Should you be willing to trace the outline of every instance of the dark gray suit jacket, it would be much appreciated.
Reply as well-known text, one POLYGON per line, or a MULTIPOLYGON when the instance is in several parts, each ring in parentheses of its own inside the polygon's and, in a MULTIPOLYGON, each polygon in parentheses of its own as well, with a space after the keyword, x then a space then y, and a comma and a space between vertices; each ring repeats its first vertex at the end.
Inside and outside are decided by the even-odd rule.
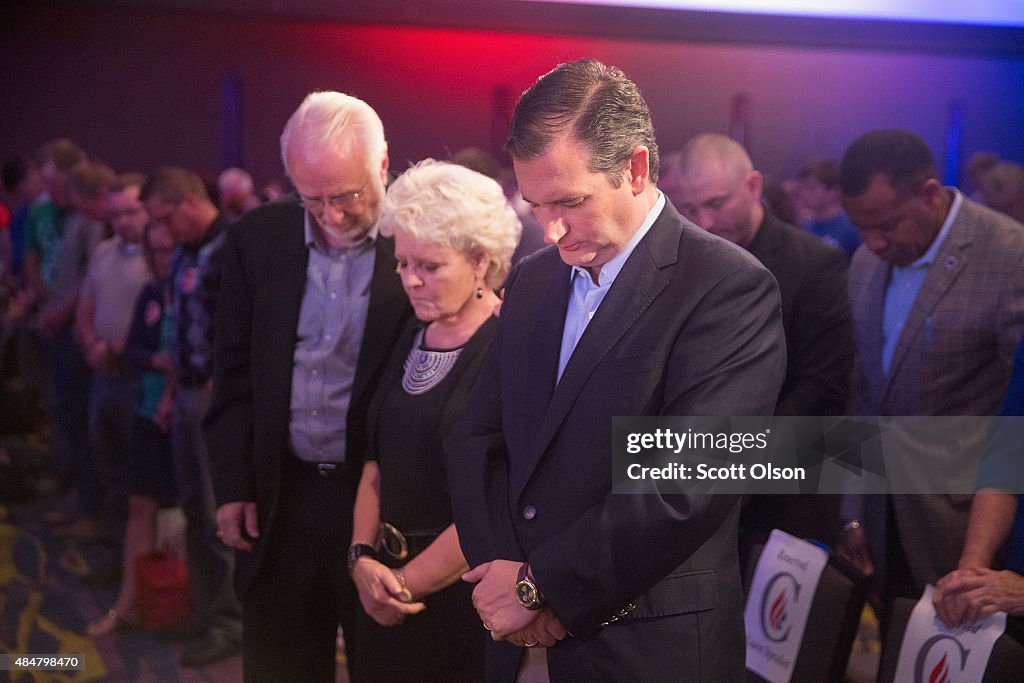
MULTIPOLYGON (((786 366, 778 287, 767 271, 749 254, 687 222, 668 204, 632 253, 579 342, 557 386, 556 377, 571 274, 553 247, 526 259, 510 276, 498 329, 463 418, 449 443, 449 476, 460 541, 471 567, 493 559, 528 560, 555 614, 574 635, 548 650, 551 681, 608 680, 725 681, 742 679, 745 653, 736 542, 737 498, 723 495, 624 495, 612 493, 612 417, 672 415, 771 415, 786 366), (638 606, 621 622, 600 626, 631 601, 638 606)), ((489 652, 488 675, 492 681, 513 681, 522 651, 496 643, 489 652)))
MULTIPOLYGON (((230 228, 223 252, 223 271, 214 350, 214 391, 204 430, 210 456, 217 505, 237 501, 256 501, 261 536, 252 553, 238 553, 235 580, 238 596, 243 597, 264 556, 277 507, 282 463, 289 452, 290 399, 294 350, 300 309, 305 288, 308 250, 304 242, 303 210, 293 199, 267 204, 250 212, 230 228)), ((366 412, 377 378, 411 310, 395 270, 393 240, 378 237, 368 312, 347 416, 346 451, 350 462, 359 463, 366 452, 366 412)))

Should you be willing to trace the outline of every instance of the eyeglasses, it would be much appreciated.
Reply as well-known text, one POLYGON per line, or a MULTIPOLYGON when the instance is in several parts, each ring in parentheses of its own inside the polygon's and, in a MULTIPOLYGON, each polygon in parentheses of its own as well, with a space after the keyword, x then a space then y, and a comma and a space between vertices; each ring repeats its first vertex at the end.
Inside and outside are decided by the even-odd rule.
POLYGON ((299 195, 298 203, 312 213, 319 214, 323 212, 327 205, 337 211, 345 211, 351 209, 367 191, 367 187, 365 186, 357 191, 340 194, 325 198, 316 198, 299 195))

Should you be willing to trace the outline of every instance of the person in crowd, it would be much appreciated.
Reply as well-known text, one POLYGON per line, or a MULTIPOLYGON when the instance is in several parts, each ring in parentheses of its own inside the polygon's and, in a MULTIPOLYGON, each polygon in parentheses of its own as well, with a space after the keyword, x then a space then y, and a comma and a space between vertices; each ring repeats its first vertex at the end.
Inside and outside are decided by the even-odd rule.
POLYGON ((407 170, 389 187, 381 220, 381 234, 394 236, 399 275, 418 319, 406 330, 385 370, 368 414, 370 438, 354 510, 351 572, 366 614, 377 624, 360 624, 358 680, 422 680, 424 675, 437 680, 482 681, 486 636, 473 610, 470 585, 458 580, 467 568, 451 517, 443 443, 464 405, 496 325, 495 311, 501 303, 493 291, 504 281, 521 228, 498 183, 463 166, 426 160, 407 170))
POLYGON ((55 270, 59 244, 64 231, 64 224, 73 211, 70 187, 71 169, 85 158, 85 154, 72 140, 65 138, 56 138, 43 145, 36 153, 37 162, 48 200, 32 207, 29 214, 26 235, 24 262, 26 284, 31 298, 25 301, 26 312, 46 301, 55 270))
POLYGON ((116 509, 122 508, 128 499, 123 474, 128 456, 127 445, 137 401, 138 379, 125 362, 124 351, 134 305, 142 288, 152 278, 139 244, 149 218, 138 196, 145 178, 139 174, 126 174, 116 179, 108 189, 106 216, 115 233, 96 247, 78 298, 75 320, 77 338, 93 374, 89 410, 89 432, 96 469, 106 490, 116 509))
POLYGON ((770 176, 764 175, 762 187, 762 202, 767 210, 777 218, 788 224, 797 226, 807 222, 800 219, 800 210, 791 193, 784 185, 785 181, 780 182, 770 176))
POLYGON ((223 282, 214 356, 214 397, 204 428, 213 463, 219 533, 225 544, 236 550, 236 588, 243 601, 243 664, 246 681, 334 681, 337 627, 343 627, 350 677, 358 672, 357 592, 344 567, 352 535, 352 508, 367 447, 365 423, 368 401, 410 311, 396 268, 393 240, 380 235, 377 226, 388 174, 388 155, 383 126, 375 111, 363 101, 335 91, 311 93, 290 117, 281 136, 282 160, 299 197, 266 204, 246 214, 231 230, 225 249, 223 282))
POLYGON ((176 328, 172 348, 174 363, 174 406, 172 426, 172 448, 178 494, 187 521, 186 542, 189 575, 197 611, 192 620, 163 634, 169 638, 196 639, 183 650, 181 662, 186 666, 198 666, 218 661, 238 652, 241 639, 241 609, 232 587, 233 556, 218 540, 209 451, 201 435, 201 422, 210 405, 214 324, 220 295, 222 249, 226 236, 227 220, 210 199, 200 176, 181 168, 165 167, 156 171, 145 183, 141 195, 152 222, 169 229, 177 245, 171 277, 176 328))
MULTIPOLYGON (((881 129, 861 135, 847 149, 841 163, 841 185, 844 207, 865 241, 851 262, 848 285, 859 361, 854 406, 856 415, 875 416, 995 415, 1009 379, 1013 354, 1024 330, 1024 226, 940 184, 932 155, 923 139, 904 129, 881 129)), ((894 495, 877 497, 850 496, 844 502, 846 544, 856 565, 881 589, 883 606, 893 597, 918 597, 926 583, 933 583, 957 566, 967 529, 970 495, 894 495)), ((935 449, 920 436, 905 434, 900 458, 909 471, 924 466, 935 449)), ((958 434, 961 453, 979 453, 985 436, 981 423, 974 434, 968 428, 958 434)), ((978 461, 950 453, 944 464, 972 478, 978 461)))
MULTIPOLYGON (((152 278, 143 288, 135 302, 123 354, 124 362, 141 375, 140 399, 133 412, 125 466, 128 494, 128 516, 124 537, 121 584, 115 604, 104 614, 88 624, 86 634, 95 638, 107 636, 124 627, 134 625, 138 619, 136 600, 136 558, 155 549, 157 534, 157 512, 160 507, 175 504, 174 474, 169 433, 173 411, 173 384, 167 381, 167 374, 173 370, 173 359, 170 351, 174 330, 171 302, 170 272, 175 243, 167 225, 144 222, 143 253, 152 278)), ((128 193, 137 195, 138 186, 125 183, 128 193)), ((113 217, 115 227, 119 220, 130 220, 133 214, 127 213, 123 218, 113 217)), ((119 204, 117 196, 126 191, 113 192, 112 204, 119 204)), ((125 209, 113 208, 114 214, 125 209)))
POLYGON ((1011 570, 995 570, 984 566, 955 570, 940 580, 934 597, 937 612, 944 623, 951 628, 984 620, 997 612, 1006 612, 1009 616, 1024 617, 1024 575, 1011 570))
MULTIPOLYGON (((508 202, 516 212, 522 226, 520 238, 512 257, 512 265, 516 264, 523 258, 533 253, 544 246, 543 237, 540 227, 526 205, 522 205, 521 198, 514 184, 514 175, 511 183, 502 185, 508 202)), ((493 155, 481 148, 470 147, 459 150, 452 157, 452 162, 471 169, 497 181, 501 178, 502 170, 500 165, 493 155)))
POLYGON ((289 183, 287 179, 283 178, 273 178, 265 183, 260 191, 258 198, 260 199, 261 203, 273 201, 284 198, 290 191, 289 183))
POLYGON ((485 150, 475 147, 468 147, 459 150, 452 155, 452 163, 463 166, 492 179, 497 180, 501 169, 498 161, 493 155, 485 150))
POLYGON ((5 261, 5 283, 11 292, 17 292, 21 290, 26 235, 29 213, 36 204, 41 203, 47 199, 43 178, 33 162, 28 157, 16 156, 5 162, 2 168, 2 181, 4 189, 11 201, 11 220, 8 234, 9 248, 9 261, 5 261))
POLYGON ((810 232, 829 244, 843 250, 849 259, 861 244, 860 234, 843 209, 841 200, 839 182, 840 174, 839 165, 831 159, 819 159, 810 162, 800 169, 798 176, 800 204, 811 214, 807 227, 810 232))
MULTIPOLYGON (((66 187, 59 190, 59 178, 64 175, 53 162, 43 165, 44 174, 52 179, 50 193, 53 198, 66 197, 72 210, 65 220, 50 226, 61 229, 51 263, 50 278, 45 285, 45 300, 37 316, 38 325, 48 337, 52 370, 52 392, 47 403, 51 427, 51 436, 55 451, 65 453, 78 495, 79 519, 56 530, 58 535, 75 537, 85 540, 96 540, 109 536, 104 513, 109 508, 92 452, 88 428, 89 404, 93 374, 75 337, 74 319, 81 289, 94 251, 104 237, 108 188, 115 178, 113 172, 105 166, 84 160, 74 165, 66 177, 66 187)), ((38 223, 33 227, 42 228, 44 223, 38 223)), ((41 243, 34 239, 33 246, 41 243)))
POLYGON ((1020 222, 1024 222, 1024 166, 1010 162, 1002 162, 997 164, 984 174, 980 182, 979 188, 986 205, 1011 217, 1020 222))
MULTIPOLYGON (((774 414, 793 416, 839 416, 846 411, 854 356, 852 324, 846 290, 846 258, 840 250, 826 244, 796 226, 782 222, 762 202, 763 177, 740 144, 721 134, 702 134, 686 142, 676 159, 676 193, 666 193, 683 215, 702 228, 748 250, 775 276, 781 293, 787 357, 786 374, 774 414)), ((749 499, 740 522, 744 548, 765 538, 773 527, 801 537, 810 537, 831 545, 838 540, 838 498, 834 496, 755 496, 749 499)))
POLYGON ((217 180, 217 188, 219 208, 224 216, 231 222, 235 222, 247 211, 258 206, 261 202, 255 191, 255 186, 251 174, 241 168, 231 167, 221 172, 217 180))
POLYGON ((680 212, 698 226, 748 250, 774 275, 780 287, 787 351, 787 370, 775 415, 842 415, 849 397, 849 376, 853 367, 854 348, 846 286, 846 265, 840 251, 809 238, 804 231, 775 217, 762 203, 762 174, 754 168, 748 153, 735 140, 719 134, 702 134, 685 143, 678 158, 680 178, 677 193, 668 195, 680 212))
MULTIPOLYGON (((1012 615, 1024 616, 1024 548, 1024 465, 1019 454, 1019 420, 1007 420, 997 422, 985 457, 979 467, 977 491, 972 502, 965 543, 957 568, 938 581, 933 598, 937 613, 950 628, 982 619, 997 611, 1005 611, 1012 615), (1002 559, 1003 571, 994 570, 1002 559), (1005 554, 1000 558, 1000 552, 1005 546, 1005 554)), ((1004 418, 1024 416, 1024 340, 1015 352, 1013 369, 1000 414, 1004 418)))
POLYGON ((981 189, 984 176, 1002 160, 995 152, 981 150, 974 152, 967 160, 965 166, 965 173, 971 191, 969 197, 973 200, 980 203, 986 203, 981 189))
POLYGON ((742 604, 737 545, 738 496, 681 494, 621 495, 612 492, 612 417, 618 415, 770 415, 784 375, 785 353, 778 287, 768 271, 750 255, 686 222, 657 189, 658 151, 647 106, 636 86, 618 69, 586 59, 557 66, 522 94, 513 114, 508 143, 523 197, 532 206, 551 246, 523 261, 508 279, 500 322, 461 421, 455 427, 447 449, 453 512, 461 546, 472 570, 463 577, 474 584, 473 600, 484 629, 490 630, 487 676, 496 682, 549 674, 553 680, 740 680, 744 679, 742 604))

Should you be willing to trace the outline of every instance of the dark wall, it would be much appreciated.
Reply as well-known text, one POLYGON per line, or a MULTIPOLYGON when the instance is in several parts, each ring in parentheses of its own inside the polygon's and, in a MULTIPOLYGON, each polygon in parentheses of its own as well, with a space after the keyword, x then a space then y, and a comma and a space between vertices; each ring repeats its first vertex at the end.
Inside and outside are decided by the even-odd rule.
POLYGON ((29 152, 49 137, 66 134, 119 170, 148 170, 159 164, 179 164, 205 172, 220 171, 225 160, 223 82, 234 77, 240 85, 242 160, 259 180, 281 174, 277 138, 288 115, 310 89, 337 89, 365 98, 382 116, 390 143, 394 169, 426 156, 444 157, 466 145, 499 148, 506 115, 519 92, 560 61, 590 55, 619 66, 639 84, 650 103, 662 148, 677 147, 690 136, 705 131, 728 132, 732 97, 744 93, 749 103, 748 147, 758 167, 780 176, 791 175, 807 158, 839 155, 853 137, 876 126, 908 127, 926 137, 942 165, 951 104, 957 101, 963 109, 962 156, 987 148, 1023 161, 1024 57, 965 56, 928 51, 845 49, 556 36, 499 32, 325 23, 137 11, 123 8, 26 5, 0 8, 0 57, 6 103, 0 109, 0 153, 29 152))

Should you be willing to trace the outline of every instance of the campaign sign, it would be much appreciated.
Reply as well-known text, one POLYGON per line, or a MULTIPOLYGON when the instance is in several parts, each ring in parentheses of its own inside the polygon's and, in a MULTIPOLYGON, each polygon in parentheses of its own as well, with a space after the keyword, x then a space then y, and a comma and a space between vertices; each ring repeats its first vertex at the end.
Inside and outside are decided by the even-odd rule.
POLYGON ((744 614, 747 644, 746 668, 772 683, 789 683, 800 649, 811 606, 819 581, 828 561, 828 553, 820 547, 778 530, 773 530, 759 560, 751 583, 744 614))
POLYGON ((950 629, 936 615, 932 599, 934 587, 927 584, 923 595, 912 612, 903 636, 894 683, 944 683, 982 681, 995 643, 1006 629, 1006 613, 999 612, 980 622, 950 629))

